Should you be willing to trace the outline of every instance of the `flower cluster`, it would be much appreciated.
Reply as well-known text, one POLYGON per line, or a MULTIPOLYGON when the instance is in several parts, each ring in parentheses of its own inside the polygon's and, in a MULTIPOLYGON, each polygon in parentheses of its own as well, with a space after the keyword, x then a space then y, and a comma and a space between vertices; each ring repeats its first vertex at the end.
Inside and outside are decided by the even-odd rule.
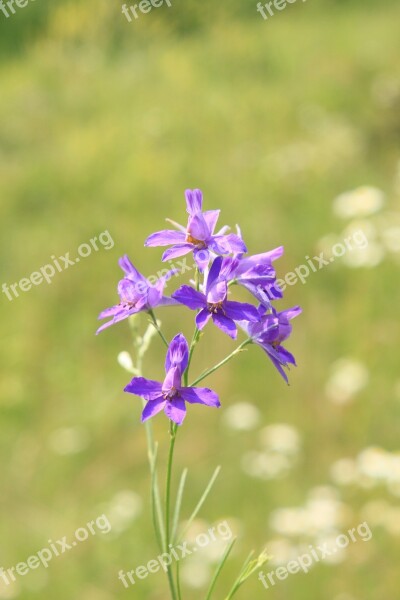
MULTIPOLYGON (((288 382, 286 369, 296 364, 294 357, 282 344, 290 335, 292 330, 290 321, 301 312, 300 306, 278 312, 273 305, 274 301, 282 298, 282 293, 276 282, 276 274, 272 263, 283 254, 283 248, 279 247, 269 252, 249 256, 239 228, 236 234, 228 233, 229 227, 224 227, 215 233, 220 210, 203 211, 203 198, 200 190, 186 190, 186 202, 188 218, 186 227, 169 220, 178 230, 164 230, 151 234, 145 242, 145 246, 172 246, 163 253, 163 262, 193 252, 197 275, 202 275, 202 281, 197 277, 193 285, 183 285, 169 297, 164 296, 165 283, 178 271, 170 270, 153 284, 137 271, 126 255, 118 261, 125 275, 118 285, 119 303, 100 313, 99 319, 112 318, 99 328, 97 332, 138 312, 147 311, 154 318, 153 309, 159 306, 174 306, 183 305, 195 312, 196 331, 194 342, 198 340, 199 334, 210 320, 222 331, 233 339, 237 338, 237 325, 248 335, 247 343, 260 345, 284 379, 288 382), (244 287, 257 302, 257 306, 247 303, 230 300, 229 293, 234 284, 244 287)), ((178 334, 169 345, 166 358, 166 377, 162 383, 136 376, 124 390, 144 398, 146 402, 142 417, 143 421, 163 410, 170 419, 180 426, 186 413, 186 403, 199 403, 216 407, 220 405, 218 396, 207 388, 199 388, 182 385, 182 379, 187 375, 193 342, 190 349, 184 335, 178 334)))

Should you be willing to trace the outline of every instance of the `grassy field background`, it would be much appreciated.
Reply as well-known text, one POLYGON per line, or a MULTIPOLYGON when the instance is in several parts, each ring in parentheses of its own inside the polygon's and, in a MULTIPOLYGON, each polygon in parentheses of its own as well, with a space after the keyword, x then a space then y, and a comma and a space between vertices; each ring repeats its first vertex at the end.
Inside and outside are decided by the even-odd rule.
MULTIPOLYGON (((264 23, 252 3, 225 5, 177 1, 171 9, 158 9, 129 24, 120 13, 120 3, 36 1, 6 20, 0 12, 0 113, 0 221, 1 283, 13 284, 67 251, 74 257, 78 246, 107 229, 115 242, 113 249, 100 251, 11 301, 1 294, 0 401, 0 567, 9 568, 105 512, 113 525, 112 533, 95 537, 8 586, 0 579, 0 598, 80 600, 167 599, 164 577, 156 573, 128 591, 118 582, 117 573, 145 563, 158 554, 151 530, 146 450, 139 403, 121 391, 130 378, 115 361, 119 351, 130 350, 130 330, 125 322, 95 338, 97 313, 115 302, 119 257, 125 253, 147 275, 160 270, 160 251, 142 248, 148 234, 164 227, 164 216, 183 221, 185 187, 201 187, 207 208, 222 208, 221 224, 240 225, 251 254, 285 245, 285 256, 276 264, 279 277, 357 229, 365 231, 371 244, 357 267, 344 257, 287 290, 281 306, 302 305, 289 346, 299 361, 287 388, 261 351, 254 347, 208 381, 222 396, 222 411, 191 410, 177 441, 177 467, 191 469, 183 513, 188 515, 217 463, 223 471, 196 527, 204 532, 210 524, 227 519, 241 536, 216 597, 222 598, 247 552, 267 547, 278 565, 308 546, 367 520, 373 532, 372 540, 351 545, 344 554, 265 590, 256 577, 236 597, 308 600, 396 600, 399 587, 400 479, 398 462, 400 405, 398 289, 400 238, 400 128, 399 5, 395 2, 297 3, 264 23), (384 206, 376 214, 344 220, 333 211, 335 197, 360 186, 373 186, 384 192, 384 206), (309 508, 285 513, 286 507, 309 508)), ((201 599, 214 560, 210 548, 200 557, 183 563, 184 598, 201 599)), ((208 326, 195 369, 199 371, 229 353, 233 344, 208 326)), ((193 313, 168 309, 159 314, 169 338, 179 330, 192 334, 193 313)), ((161 376, 163 348, 156 339, 144 365, 147 376, 161 376)), ((163 467, 167 448, 167 423, 160 414, 154 423, 163 467)))

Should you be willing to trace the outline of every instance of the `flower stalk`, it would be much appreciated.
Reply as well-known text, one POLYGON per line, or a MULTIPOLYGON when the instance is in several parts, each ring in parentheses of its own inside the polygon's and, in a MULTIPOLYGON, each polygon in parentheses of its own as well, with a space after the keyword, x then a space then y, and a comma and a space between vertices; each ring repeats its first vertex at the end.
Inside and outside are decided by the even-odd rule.
MULTIPOLYGON (((174 458, 177 433, 186 418, 188 406, 197 405, 218 409, 221 405, 218 394, 209 388, 197 386, 205 379, 224 366, 251 344, 260 346, 284 380, 288 383, 287 370, 296 364, 294 356, 282 345, 292 333, 291 320, 301 312, 300 306, 278 312, 273 303, 284 295, 277 284, 275 270, 272 263, 282 255, 283 247, 246 257, 247 248, 237 227, 237 234, 228 233, 229 227, 216 228, 220 210, 203 210, 203 197, 200 190, 186 190, 186 209, 188 216, 186 227, 169 220, 178 230, 162 230, 148 236, 144 245, 148 247, 170 246, 162 256, 163 262, 193 252, 196 268, 192 285, 182 285, 168 297, 164 293, 167 282, 177 273, 177 269, 163 270, 163 276, 150 279, 141 274, 125 254, 118 262, 124 274, 118 285, 119 302, 100 313, 99 319, 109 319, 98 328, 97 333, 127 318, 132 328, 135 356, 135 364, 128 353, 120 354, 119 362, 133 377, 123 390, 142 399, 142 421, 145 427, 151 483, 151 512, 156 539, 161 552, 169 554, 175 543, 180 543, 203 507, 220 472, 220 467, 216 468, 183 529, 179 527, 186 480, 188 472, 185 468, 180 478, 174 507, 172 503, 174 458), (233 340, 237 339, 238 327, 245 332, 246 338, 226 357, 202 373, 189 385, 189 375, 196 348, 208 323, 212 324, 233 340), (178 333, 170 342, 165 336, 154 311, 160 307, 184 307, 195 312, 195 329, 189 346, 184 334, 178 333), (165 491, 164 499, 160 491, 158 472, 158 445, 154 438, 150 419, 164 411, 169 423, 169 449, 166 462, 165 491), (142 374, 143 360, 152 339, 157 333, 166 348, 165 374, 162 381, 145 378, 142 374), (230 295, 235 286, 243 286, 258 305, 231 300, 230 295), (140 313, 147 313, 150 324, 142 337, 139 333, 136 316, 140 313)), ((224 600, 231 600, 248 578, 270 558, 264 552, 254 559, 251 552, 224 600)), ((171 600, 183 600, 178 563, 175 574, 171 564, 165 566, 171 600)), ((204 600, 211 600, 224 567, 236 542, 236 537, 227 546, 208 588, 204 600)))

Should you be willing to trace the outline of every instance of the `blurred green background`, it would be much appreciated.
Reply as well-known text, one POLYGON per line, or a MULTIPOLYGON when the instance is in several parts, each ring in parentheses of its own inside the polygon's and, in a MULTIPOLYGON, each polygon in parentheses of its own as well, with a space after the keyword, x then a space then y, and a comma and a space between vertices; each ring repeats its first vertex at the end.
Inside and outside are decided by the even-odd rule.
MULTIPOLYGON (((285 256, 276 263, 279 277, 361 228, 370 240, 367 250, 348 254, 286 291, 281 307, 299 304, 304 308, 287 345, 299 360, 287 388, 261 350, 254 347, 208 380, 221 396, 223 409, 211 412, 194 406, 177 438, 177 468, 190 467, 189 484, 183 508, 187 517, 216 465, 222 464, 221 476, 196 525, 198 532, 226 518, 241 537, 215 597, 223 598, 248 550, 268 547, 275 568, 309 547, 367 521, 374 533, 371 542, 358 541, 332 560, 265 590, 255 576, 236 597, 246 599, 395 600, 399 593, 400 479, 399 456, 400 378, 398 369, 400 220, 400 127, 399 4, 395 1, 297 2, 264 22, 253 3, 176 0, 128 24, 118 2, 36 0, 7 18, 0 12, 1 85, 0 175, 1 283, 13 284, 67 251, 74 257, 78 246, 108 229, 116 245, 98 252, 11 301, 1 293, 0 466, 0 566, 10 568, 55 540, 68 536, 105 511, 114 529, 107 535, 100 534, 8 586, 0 578, 0 598, 106 600, 117 598, 167 600, 164 575, 155 574, 126 591, 116 574, 146 563, 158 554, 151 527, 146 449, 139 401, 121 391, 130 378, 117 362, 118 352, 131 350, 128 323, 118 325, 95 338, 97 313, 115 302, 119 257, 126 252, 141 271, 151 275, 160 269, 160 250, 142 248, 146 235, 164 227, 164 217, 184 221, 184 188, 201 187, 207 208, 222 208, 221 225, 239 223, 251 254, 285 245, 285 256), (334 198, 365 185, 364 191, 334 198)), ((214 566, 215 547, 181 564, 184 598, 201 599, 214 566)), ((233 349, 232 341, 208 326, 194 368, 198 373, 233 349)), ((168 308, 158 315, 169 338, 179 330, 191 335, 193 313, 168 308)), ((161 376, 163 349, 157 338, 144 364, 147 377, 161 376)), ((160 414, 154 422, 163 469, 167 447, 167 420, 160 414)))

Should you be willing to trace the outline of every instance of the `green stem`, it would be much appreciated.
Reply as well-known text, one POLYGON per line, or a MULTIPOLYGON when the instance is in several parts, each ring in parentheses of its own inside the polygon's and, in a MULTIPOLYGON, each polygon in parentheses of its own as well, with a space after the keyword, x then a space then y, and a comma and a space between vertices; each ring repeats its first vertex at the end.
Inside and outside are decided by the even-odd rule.
POLYGON ((188 386, 188 382, 189 372, 191 362, 194 350, 196 345, 199 340, 200 336, 200 330, 196 327, 194 332, 189 351, 188 364, 183 376, 184 382, 184 386, 188 386))
MULTIPOLYGON (((165 533, 158 482, 156 460, 157 462, 157 446, 154 440, 152 425, 150 421, 145 421, 145 429, 151 478, 151 506, 153 526, 160 550, 163 551, 165 543, 165 533)), ((136 367, 139 374, 142 375, 142 357, 138 351, 138 347, 135 337, 134 343, 136 358, 136 367)), ((143 399, 143 409, 146 403, 143 399)))
POLYGON ((211 368, 207 370, 194 381, 191 383, 191 387, 196 385, 208 376, 223 366, 243 350, 246 345, 252 343, 252 339, 248 338, 243 342, 230 354, 221 361, 211 368))
POLYGON ((198 267, 196 267, 195 274, 195 286, 197 291, 199 291, 200 285, 200 273, 198 267))
MULTIPOLYGON (((174 422, 170 421, 170 444, 167 467, 165 506, 165 552, 169 553, 170 535, 170 508, 171 486, 172 467, 173 461, 175 443, 177 430, 177 426, 174 422)), ((167 568, 167 573, 171 594, 173 600, 177 599, 172 570, 170 564, 167 568)))
POLYGON ((149 315, 152 323, 160 336, 167 348, 169 347, 169 344, 167 340, 161 330, 157 322, 157 320, 154 313, 152 309, 151 308, 148 312, 149 315))
POLYGON ((182 600, 181 590, 180 583, 180 567, 179 560, 177 563, 176 572, 177 588, 178 600, 182 600))

